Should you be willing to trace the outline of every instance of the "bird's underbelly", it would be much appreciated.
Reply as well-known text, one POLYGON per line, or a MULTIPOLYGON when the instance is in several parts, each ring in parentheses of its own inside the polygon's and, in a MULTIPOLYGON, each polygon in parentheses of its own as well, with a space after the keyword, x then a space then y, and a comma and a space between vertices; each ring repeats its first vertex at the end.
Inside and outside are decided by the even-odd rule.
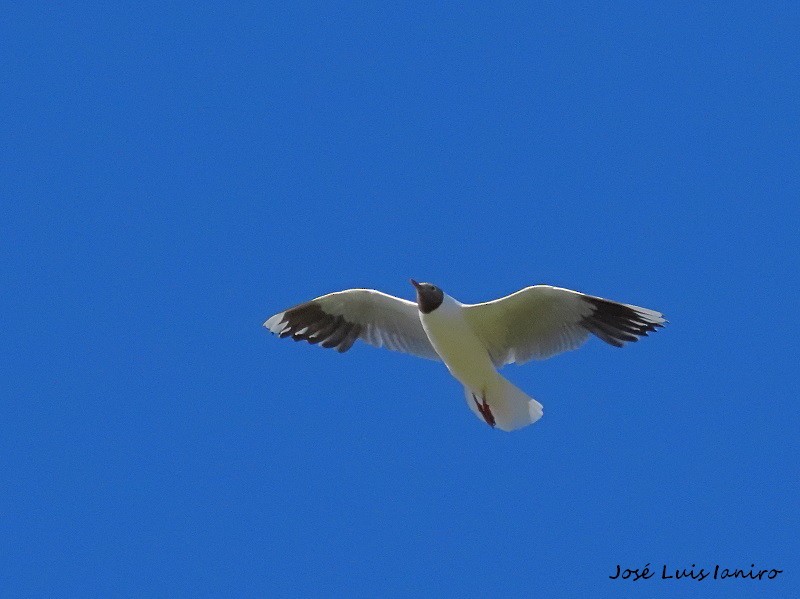
POLYGON ((424 327, 433 346, 453 376, 465 385, 478 391, 489 381, 497 375, 496 371, 484 346, 473 332, 467 328, 466 323, 459 323, 460 326, 446 325, 435 323, 424 323, 424 327))

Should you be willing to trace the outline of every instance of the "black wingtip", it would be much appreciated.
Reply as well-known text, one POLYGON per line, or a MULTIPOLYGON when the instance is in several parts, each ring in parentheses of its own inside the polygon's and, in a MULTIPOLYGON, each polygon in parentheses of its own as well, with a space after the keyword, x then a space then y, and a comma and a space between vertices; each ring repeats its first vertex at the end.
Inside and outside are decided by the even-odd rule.
POLYGON ((291 337, 295 342, 305 341, 313 345, 318 344, 325 348, 335 348, 338 352, 343 353, 349 350, 358 338, 362 330, 360 325, 349 322, 341 315, 335 316, 326 312, 320 305, 312 301, 287 310, 284 314, 281 323, 285 327, 277 334, 281 338, 291 337))
POLYGON ((651 316, 630 306, 591 296, 584 296, 582 299, 593 307, 593 312, 581 320, 581 326, 605 342, 616 347, 623 347, 626 342, 634 342, 664 326, 661 322, 654 321, 651 316))

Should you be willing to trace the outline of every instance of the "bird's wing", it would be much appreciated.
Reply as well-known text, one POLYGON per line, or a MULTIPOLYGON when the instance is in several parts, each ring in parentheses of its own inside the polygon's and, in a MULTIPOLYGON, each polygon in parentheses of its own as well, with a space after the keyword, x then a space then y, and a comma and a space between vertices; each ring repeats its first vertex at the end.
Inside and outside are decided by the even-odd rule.
POLYGON ((288 309, 269 318, 264 324, 267 329, 281 337, 290 337, 296 341, 305 340, 312 344, 320 343, 324 348, 335 348, 340 352, 346 352, 359 337, 368 344, 435 360, 440 359, 427 337, 420 321, 416 304, 375 290, 365 289, 351 289, 325 295, 288 309))
POLYGON ((666 322, 661 313, 641 307, 619 303, 569 290, 545 285, 538 285, 523 289, 513 294, 490 302, 465 306, 466 319, 483 342, 496 366, 512 363, 522 364, 532 359, 543 359, 565 351, 575 349, 584 343, 590 332, 609 344, 619 347, 661 327, 666 322))

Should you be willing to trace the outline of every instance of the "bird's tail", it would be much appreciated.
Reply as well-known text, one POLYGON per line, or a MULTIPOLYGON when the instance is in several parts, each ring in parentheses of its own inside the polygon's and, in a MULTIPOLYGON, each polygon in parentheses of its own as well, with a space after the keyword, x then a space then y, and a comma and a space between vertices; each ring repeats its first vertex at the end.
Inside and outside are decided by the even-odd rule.
POLYGON ((536 422, 543 414, 543 406, 534 399, 528 396, 506 379, 499 375, 483 389, 476 390, 465 387, 465 395, 467 403, 474 413, 492 427, 496 427, 505 431, 512 431, 536 422))

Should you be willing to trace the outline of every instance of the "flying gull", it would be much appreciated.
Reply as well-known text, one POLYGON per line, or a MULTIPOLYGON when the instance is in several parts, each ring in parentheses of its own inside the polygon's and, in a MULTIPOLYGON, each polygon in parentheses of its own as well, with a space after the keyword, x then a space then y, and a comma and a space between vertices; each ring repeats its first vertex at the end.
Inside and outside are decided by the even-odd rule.
POLYGON ((637 306, 619 303, 570 290, 546 285, 531 286, 503 298, 479 304, 462 304, 432 284, 412 281, 416 291, 416 303, 370 289, 353 289, 327 294, 274 315, 263 324, 274 334, 345 352, 359 339, 371 345, 443 362, 454 377, 464 385, 467 404, 475 414, 489 425, 505 431, 515 430, 537 421, 542 415, 542 405, 516 387, 496 371, 508 363, 522 364, 532 359, 543 359, 581 346, 591 333, 610 345, 620 347, 662 327, 666 321, 661 313, 637 306))

